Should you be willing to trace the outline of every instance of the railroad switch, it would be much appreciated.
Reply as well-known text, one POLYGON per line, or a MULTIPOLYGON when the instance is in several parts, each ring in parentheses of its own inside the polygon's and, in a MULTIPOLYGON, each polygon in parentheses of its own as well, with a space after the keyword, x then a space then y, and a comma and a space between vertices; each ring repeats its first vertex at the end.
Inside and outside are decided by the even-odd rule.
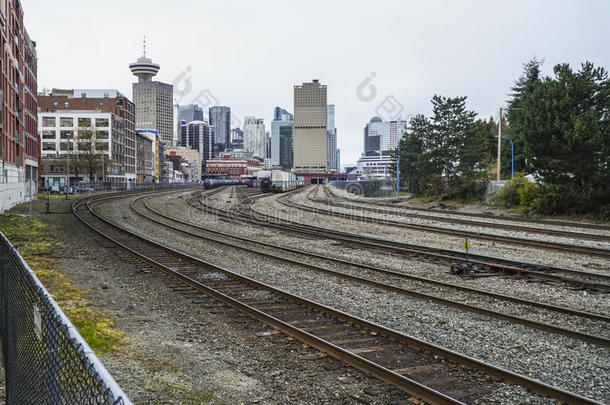
POLYGON ((478 270, 474 268, 474 267, 471 262, 463 262, 459 264, 451 266, 451 273, 454 274, 461 275, 468 274, 472 274, 476 272, 478 270))
POLYGON ((470 262, 466 261, 456 265, 451 265, 451 274, 459 275, 460 276, 472 277, 495 276, 499 274, 492 270, 476 267, 470 262))

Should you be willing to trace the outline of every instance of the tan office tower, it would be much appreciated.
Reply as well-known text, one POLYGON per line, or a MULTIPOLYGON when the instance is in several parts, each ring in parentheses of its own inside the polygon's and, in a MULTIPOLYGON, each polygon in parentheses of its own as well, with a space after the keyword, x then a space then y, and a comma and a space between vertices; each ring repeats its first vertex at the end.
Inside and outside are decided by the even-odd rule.
POLYGON ((295 172, 327 172, 327 87, 320 84, 318 80, 313 80, 313 82, 294 87, 294 131, 293 136, 294 168, 295 172))
POLYGON ((144 54, 135 62, 130 64, 129 67, 133 74, 138 77, 138 82, 132 84, 133 94, 133 102, 135 106, 135 123, 136 129, 153 129, 157 130, 161 141, 168 146, 173 146, 174 140, 174 133, 173 124, 174 120, 173 91, 173 85, 152 80, 159 70, 161 65, 153 63, 151 59, 146 57, 146 48, 144 42, 144 54))

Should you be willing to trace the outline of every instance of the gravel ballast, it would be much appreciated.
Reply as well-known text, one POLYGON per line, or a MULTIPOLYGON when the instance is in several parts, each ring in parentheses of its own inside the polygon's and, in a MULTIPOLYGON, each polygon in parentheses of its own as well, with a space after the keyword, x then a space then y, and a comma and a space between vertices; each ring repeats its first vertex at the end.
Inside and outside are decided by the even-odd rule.
MULTIPOLYGON (((335 307, 423 339, 513 370, 581 394, 602 400, 608 400, 610 393, 604 377, 609 358, 607 350, 572 339, 540 333, 527 328, 477 315, 467 314, 434 304, 421 305, 420 301, 368 287, 358 286, 302 268, 287 265, 273 264, 252 255, 245 255, 234 249, 229 254, 226 249, 156 226, 128 211, 127 199, 110 204, 100 205, 100 212, 111 217, 137 232, 186 252, 235 270, 243 274, 313 300, 335 307), (314 288, 322 284, 325 288, 314 288)), ((174 197, 167 205, 174 203, 181 205, 182 212, 188 212, 185 205, 186 199, 174 197)))

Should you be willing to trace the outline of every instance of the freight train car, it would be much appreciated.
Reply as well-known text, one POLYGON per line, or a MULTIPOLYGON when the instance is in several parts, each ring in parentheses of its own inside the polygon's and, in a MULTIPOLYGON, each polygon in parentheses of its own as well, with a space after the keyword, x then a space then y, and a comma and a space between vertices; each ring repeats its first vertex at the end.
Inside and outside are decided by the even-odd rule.
POLYGON ((210 189, 223 186, 242 185, 247 184, 248 180, 236 179, 206 179, 203 181, 203 185, 205 189, 210 189))
POLYGON ((293 172, 288 172, 280 170, 272 170, 271 173, 271 178, 266 178, 261 180, 261 192, 272 192, 277 193, 282 192, 291 191, 303 186, 305 184, 301 181, 297 181, 296 177, 293 172))

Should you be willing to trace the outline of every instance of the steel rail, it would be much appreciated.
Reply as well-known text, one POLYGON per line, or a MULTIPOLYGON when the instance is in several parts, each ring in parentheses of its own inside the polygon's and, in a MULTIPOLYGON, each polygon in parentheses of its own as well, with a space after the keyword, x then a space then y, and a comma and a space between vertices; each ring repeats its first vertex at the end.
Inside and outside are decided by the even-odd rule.
POLYGON ((92 205, 93 197, 88 199, 75 201, 72 206, 73 213, 85 224, 96 232, 115 243, 133 255, 190 286, 240 311, 250 315, 278 329, 354 366, 427 401, 436 404, 455 404, 460 402, 408 378, 383 367, 358 355, 322 339, 209 287, 156 261, 120 242, 89 222, 77 210, 84 204, 89 213, 106 226, 110 227, 150 246, 225 274, 252 286, 271 291, 288 300, 366 330, 370 330, 411 347, 434 354, 469 369, 477 370, 487 375, 525 388, 540 395, 553 398, 571 404, 601 404, 599 402, 574 393, 481 361, 415 338, 354 316, 274 288, 228 270, 166 247, 134 233, 102 217, 93 210, 92 205))
MULTIPOLYGON (((335 196, 326 186, 322 186, 324 192, 328 198, 314 198, 307 194, 307 199, 315 203, 330 204, 333 206, 355 210, 363 210, 382 214, 391 215, 408 219, 414 218, 433 221, 465 225, 484 228, 503 229, 520 232, 528 232, 556 236, 565 238, 582 239, 595 241, 610 242, 610 236, 595 234, 560 230, 495 222, 486 222, 460 218, 412 213, 405 213, 410 209, 399 207, 391 207, 396 209, 395 210, 384 208, 356 200, 352 200, 335 196)), ((505 221, 505 223, 511 219, 499 217, 494 220, 505 221)), ((447 212, 446 215, 453 215, 453 213, 447 212)))
MULTIPOLYGON (((383 249, 407 255, 414 255, 432 258, 436 260, 443 260, 449 263, 457 263, 466 260, 465 255, 460 252, 379 239, 362 235, 328 229, 270 216, 254 210, 250 201, 249 211, 245 212, 241 209, 237 211, 229 211, 207 205, 202 203, 202 208, 210 209, 215 213, 235 222, 245 221, 262 226, 272 227, 281 230, 301 233, 318 237, 324 237, 374 249, 383 249)), ((480 255, 470 254, 469 259, 471 263, 506 273, 530 276, 555 282, 560 282, 570 284, 597 291, 610 291, 610 284, 601 283, 561 276, 553 273, 562 273, 580 277, 585 277, 604 280, 610 279, 610 277, 602 274, 545 266, 537 264, 524 263, 506 259, 501 259, 480 255)), ((257 194, 252 200, 263 198, 269 196, 265 194, 257 194)))
POLYGON ((347 213, 319 207, 313 207, 293 202, 287 199, 277 198, 279 203, 292 208, 323 215, 370 223, 387 225, 407 229, 412 229, 420 231, 486 240, 514 245, 533 247, 551 250, 566 251, 566 252, 610 258, 610 250, 606 249, 584 246, 534 240, 508 236, 464 230, 457 230, 428 225, 406 223, 398 221, 359 215, 353 212, 347 213))
MULTIPOLYGON (((549 333, 557 334, 584 341, 605 347, 610 347, 610 339, 603 337, 581 332, 518 316, 487 309, 476 305, 464 303, 430 294, 420 292, 379 282, 368 278, 352 275, 271 253, 265 252, 238 244, 220 240, 216 238, 193 233, 146 215, 135 206, 138 201, 143 200, 143 206, 156 215, 173 222, 207 232, 220 234, 229 238, 241 240, 245 242, 254 243, 276 249, 308 256, 308 253, 288 248, 280 248, 267 243, 249 241, 244 238, 237 238, 222 232, 209 231, 203 228, 160 213, 151 208, 148 203, 153 196, 142 196, 129 203, 132 210, 151 221, 185 234, 240 249, 274 259, 279 260, 336 277, 409 296, 465 311, 474 313, 523 325, 549 333)), ((523 304, 530 305, 526 300, 517 299, 512 301, 519 301, 523 304)), ((570 311, 575 314, 577 311, 562 308, 563 312, 570 311)), ((402 274, 397 272, 383 272, 391 275, 402 274)), ((363 266, 367 270, 377 271, 375 268, 363 266)), ((610 318, 597 315, 606 321, 610 321, 610 318)), ((535 303, 539 307, 545 304, 535 303)), ((551 309, 550 305, 544 309, 551 309)), ((585 313, 586 317, 592 314, 585 313)), ((497 298, 501 294, 495 294, 497 298)))
MULTIPOLYGON (((373 266, 361 263, 319 254, 309 251, 300 250, 242 237, 217 230, 209 230, 194 224, 190 224, 173 217, 166 216, 158 211, 154 210, 145 203, 148 209, 158 215, 180 223, 180 222, 206 232, 218 234, 228 238, 239 240, 246 242, 259 244, 259 245, 296 254, 300 254, 327 261, 360 268, 389 275, 448 288, 491 297, 537 307, 553 311, 605 322, 610 322, 610 317, 601 314, 581 311, 555 305, 529 300, 485 290, 473 288, 406 273, 381 267, 373 266)), ((187 201, 188 204, 196 208, 192 201, 199 199, 195 198, 187 201)))
MULTIPOLYGON (((459 212, 441 209, 400 206, 395 203, 379 201, 364 201, 360 200, 357 202, 368 205, 381 205, 401 209, 415 211, 443 214, 476 218, 493 219, 525 223, 530 224, 553 225, 558 226, 575 227, 595 230, 610 231, 610 226, 606 225, 578 222, 525 218, 517 216, 499 215, 479 213, 459 212)), ((353 200, 345 197, 337 196, 333 190, 329 188, 330 193, 335 197, 347 201, 353 200)))

